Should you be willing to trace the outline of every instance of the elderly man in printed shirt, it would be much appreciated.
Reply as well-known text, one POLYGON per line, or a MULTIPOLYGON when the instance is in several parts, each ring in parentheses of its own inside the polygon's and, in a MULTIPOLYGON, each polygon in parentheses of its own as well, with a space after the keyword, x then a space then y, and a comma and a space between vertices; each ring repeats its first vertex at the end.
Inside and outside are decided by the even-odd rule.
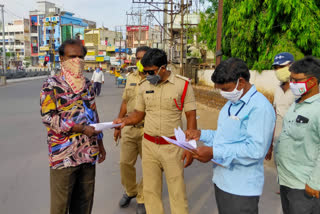
POLYGON ((47 129, 48 135, 47 140, 49 151, 50 173, 50 184, 51 200, 50 213, 55 214, 68 213, 87 214, 91 213, 93 202, 95 179, 95 163, 104 161, 106 155, 102 140, 102 133, 96 131, 90 124, 99 122, 95 101, 94 92, 91 82, 83 76, 84 64, 84 58, 87 52, 85 47, 77 40, 67 40, 60 46, 59 51, 62 71, 60 75, 51 77, 44 81, 40 94, 41 115, 42 121, 47 129))

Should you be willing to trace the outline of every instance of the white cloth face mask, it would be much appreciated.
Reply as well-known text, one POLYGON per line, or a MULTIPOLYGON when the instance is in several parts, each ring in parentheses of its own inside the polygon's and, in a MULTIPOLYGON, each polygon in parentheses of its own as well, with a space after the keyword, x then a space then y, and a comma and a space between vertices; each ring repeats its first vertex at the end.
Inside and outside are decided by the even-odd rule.
POLYGON ((237 88, 239 83, 239 79, 238 79, 235 89, 233 91, 229 92, 224 91, 220 90, 220 92, 221 96, 230 101, 233 103, 237 102, 239 100, 243 93, 243 89, 239 90, 237 88))

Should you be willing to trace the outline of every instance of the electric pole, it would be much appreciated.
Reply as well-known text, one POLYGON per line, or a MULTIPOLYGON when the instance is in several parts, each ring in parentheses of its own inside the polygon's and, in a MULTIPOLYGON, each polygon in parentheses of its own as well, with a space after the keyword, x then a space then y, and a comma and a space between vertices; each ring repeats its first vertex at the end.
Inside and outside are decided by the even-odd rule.
POLYGON ((141 8, 139 11, 139 34, 138 47, 140 47, 141 41, 141 29, 142 21, 142 17, 141 8))
POLYGON ((2 50, 3 56, 3 74, 7 73, 6 72, 6 56, 5 41, 5 29, 4 14, 4 5, 0 5, 2 14, 2 27, 3 43, 3 52, 2 50))
POLYGON ((183 75, 184 75, 183 68, 183 57, 184 47, 183 43, 184 43, 183 39, 184 33, 184 0, 181 0, 181 33, 180 37, 181 41, 180 48, 181 48, 180 53, 180 74, 183 75))
POLYGON ((221 44, 222 36, 222 30, 223 12, 223 0, 219 0, 218 8, 218 12, 217 29, 217 33, 216 50, 216 67, 220 64, 222 56, 221 44))
POLYGON ((54 33, 55 25, 54 23, 50 21, 49 23, 51 24, 51 29, 49 43, 50 53, 49 51, 50 59, 50 63, 51 71, 52 71, 54 67, 55 69, 55 51, 53 45, 54 47, 54 33), (52 56, 52 60, 51 58, 52 56))
POLYGON ((165 0, 164 5, 163 21, 164 32, 163 35, 163 50, 166 51, 166 41, 167 23, 168 21, 167 20, 168 16, 167 18, 168 2, 168 0, 165 0))
POLYGON ((171 5, 170 18, 171 30, 170 28, 171 32, 170 45, 170 63, 172 63, 173 57, 173 45, 174 41, 173 28, 173 21, 174 23, 173 16, 173 0, 171 0, 171 5))

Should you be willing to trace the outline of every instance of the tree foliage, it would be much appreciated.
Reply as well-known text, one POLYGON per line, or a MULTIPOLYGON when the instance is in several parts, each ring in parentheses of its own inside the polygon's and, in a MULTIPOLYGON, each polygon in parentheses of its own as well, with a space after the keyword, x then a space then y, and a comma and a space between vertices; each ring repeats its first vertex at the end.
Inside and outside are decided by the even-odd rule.
MULTIPOLYGON (((225 58, 234 57, 238 57, 246 61, 250 68, 259 70, 266 69, 270 69, 274 56, 278 53, 286 51, 292 53, 296 59, 300 59, 305 55, 311 55, 320 57, 320 0, 224 0, 223 17, 222 50, 225 58)), ((201 14, 201 20, 198 29, 200 34, 199 41, 206 42, 209 49, 215 50, 216 42, 217 14, 218 0, 208 0, 210 5, 206 12, 201 14)))

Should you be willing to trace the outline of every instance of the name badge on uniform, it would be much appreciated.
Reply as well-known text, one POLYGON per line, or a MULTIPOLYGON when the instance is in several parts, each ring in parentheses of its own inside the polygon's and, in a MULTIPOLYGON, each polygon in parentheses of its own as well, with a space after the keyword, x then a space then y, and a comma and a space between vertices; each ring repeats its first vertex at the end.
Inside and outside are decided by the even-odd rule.
POLYGON ((138 84, 136 83, 130 83, 130 86, 136 86, 138 84))
POLYGON ((154 93, 154 90, 148 90, 150 91, 146 91, 146 94, 154 93))

